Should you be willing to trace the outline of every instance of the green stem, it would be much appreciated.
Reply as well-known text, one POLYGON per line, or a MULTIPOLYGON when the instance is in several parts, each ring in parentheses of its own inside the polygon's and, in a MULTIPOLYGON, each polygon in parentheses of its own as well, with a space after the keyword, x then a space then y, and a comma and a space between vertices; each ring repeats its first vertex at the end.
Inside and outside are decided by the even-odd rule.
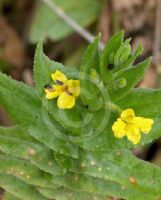
POLYGON ((109 103, 107 104, 107 108, 108 108, 113 112, 118 113, 120 115, 121 114, 123 110, 117 105, 113 103, 109 103))

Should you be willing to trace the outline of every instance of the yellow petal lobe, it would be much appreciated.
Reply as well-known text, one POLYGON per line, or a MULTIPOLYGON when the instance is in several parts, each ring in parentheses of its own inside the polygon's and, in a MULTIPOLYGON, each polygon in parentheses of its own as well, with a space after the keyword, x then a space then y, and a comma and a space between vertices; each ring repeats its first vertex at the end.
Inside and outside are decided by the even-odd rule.
POLYGON ((62 71, 57 70, 55 71, 57 72, 52 73, 51 76, 52 80, 55 81, 59 81, 63 83, 66 83, 67 81, 67 77, 65 76, 66 75, 61 72, 62 71))
POLYGON ((119 118, 120 119, 116 119, 118 120, 113 124, 112 129, 114 133, 114 136, 118 138, 122 138, 126 135, 125 132, 126 123, 124 122, 119 118))
POLYGON ((70 108, 74 107, 75 103, 75 97, 71 95, 66 92, 64 92, 60 94, 57 101, 57 106, 61 109, 72 109, 70 108))
POLYGON ((141 138, 141 134, 139 130, 136 125, 127 125, 126 128, 126 132, 128 140, 132 142, 134 144, 138 144, 140 142, 141 138))
POLYGON ((129 123, 133 123, 135 117, 135 113, 134 113, 133 109, 129 109, 129 108, 125 110, 121 113, 121 119, 126 122, 129 123))
POLYGON ((72 79, 68 81, 67 84, 68 89, 69 93, 70 93, 74 96, 76 97, 80 95, 80 81, 78 80, 72 80, 72 79))
POLYGON ((154 122, 154 120, 147 118, 140 117, 136 117, 135 119, 138 126, 141 132, 146 133, 144 134, 148 134, 150 131, 154 122))
POLYGON ((44 89, 46 94, 46 98, 48 99, 52 99, 57 97, 62 93, 63 89, 63 87, 58 85, 55 85, 51 86, 51 88, 46 88, 44 89))

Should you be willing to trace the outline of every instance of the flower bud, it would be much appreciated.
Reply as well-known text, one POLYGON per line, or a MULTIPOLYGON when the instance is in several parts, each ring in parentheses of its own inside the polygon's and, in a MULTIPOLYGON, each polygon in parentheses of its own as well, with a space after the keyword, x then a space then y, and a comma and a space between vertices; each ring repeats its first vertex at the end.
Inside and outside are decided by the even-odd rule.
POLYGON ((126 82, 127 83, 125 78, 119 78, 121 79, 117 79, 115 82, 115 86, 118 88, 124 88, 126 86, 126 82))

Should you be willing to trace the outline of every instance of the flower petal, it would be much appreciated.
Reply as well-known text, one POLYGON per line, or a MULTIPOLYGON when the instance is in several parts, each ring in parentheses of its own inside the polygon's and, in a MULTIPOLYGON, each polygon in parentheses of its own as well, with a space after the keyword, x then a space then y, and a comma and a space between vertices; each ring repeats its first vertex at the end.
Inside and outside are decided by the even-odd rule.
POLYGON ((68 90, 72 95, 76 97, 80 95, 80 81, 78 80, 72 80, 72 79, 68 81, 67 84, 68 90))
POLYGON ((57 101, 57 104, 60 109, 71 109, 75 104, 75 97, 65 92, 64 92, 60 94, 57 101))
POLYGON ((65 76, 66 75, 61 72, 62 71, 56 70, 56 72, 52 73, 51 76, 52 80, 55 81, 60 81, 58 82, 62 83, 60 82, 65 83, 67 82, 67 77, 65 76))
POLYGON ((51 86, 51 88, 46 88, 44 89, 46 94, 46 98, 48 99, 52 99, 57 97, 61 94, 63 90, 63 86, 56 85, 52 85, 54 86, 51 86))
POLYGON ((125 131, 126 123, 124 122, 119 118, 116 122, 115 121, 112 127, 113 133, 114 131, 114 136, 117 138, 122 138, 126 135, 125 131))
POLYGON ((154 122, 154 120, 152 119, 140 117, 136 117, 135 120, 136 120, 136 124, 137 124, 141 132, 146 133, 144 134, 148 134, 150 131, 154 122))
POLYGON ((127 124, 126 127, 126 132, 128 140, 132 142, 134 144, 138 144, 140 142, 141 138, 141 134, 138 128, 134 123, 134 125, 132 124, 127 124))
POLYGON ((134 123, 135 115, 135 114, 133 109, 129 109, 129 108, 125 110, 121 113, 121 119, 127 123, 134 123))

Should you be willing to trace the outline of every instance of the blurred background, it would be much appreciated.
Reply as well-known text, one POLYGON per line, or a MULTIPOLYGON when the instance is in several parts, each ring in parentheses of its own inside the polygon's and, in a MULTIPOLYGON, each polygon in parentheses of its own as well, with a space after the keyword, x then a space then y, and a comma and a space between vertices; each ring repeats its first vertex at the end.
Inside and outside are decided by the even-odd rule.
MULTIPOLYGON (((50 58, 63 63, 65 65, 78 68, 79 69, 81 63, 81 59, 84 50, 87 46, 89 42, 85 40, 82 36, 63 20, 42 1, 44 0, 0 0, 0 71, 1 71, 11 76, 15 79, 20 80, 30 85, 34 85, 32 74, 33 63, 35 47, 40 40, 44 40, 44 51, 50 58)), ((153 55, 153 60, 150 67, 143 80, 139 83, 138 87, 161 88, 161 0, 77 0, 51 0, 55 3, 54 8, 57 11, 62 11, 67 17, 71 18, 94 36, 101 32, 102 36, 102 43, 106 42, 112 34, 122 29, 125 29, 125 37, 132 37, 132 48, 135 49, 138 43, 142 43, 144 48, 144 52, 136 62, 140 61, 149 56, 153 55)), ((134 154, 142 159, 147 160, 161 166, 161 139, 160 139, 147 146, 134 150, 134 154)), ((4 126, 10 126, 11 122, 4 110, 0 106, 0 124, 4 126)))

